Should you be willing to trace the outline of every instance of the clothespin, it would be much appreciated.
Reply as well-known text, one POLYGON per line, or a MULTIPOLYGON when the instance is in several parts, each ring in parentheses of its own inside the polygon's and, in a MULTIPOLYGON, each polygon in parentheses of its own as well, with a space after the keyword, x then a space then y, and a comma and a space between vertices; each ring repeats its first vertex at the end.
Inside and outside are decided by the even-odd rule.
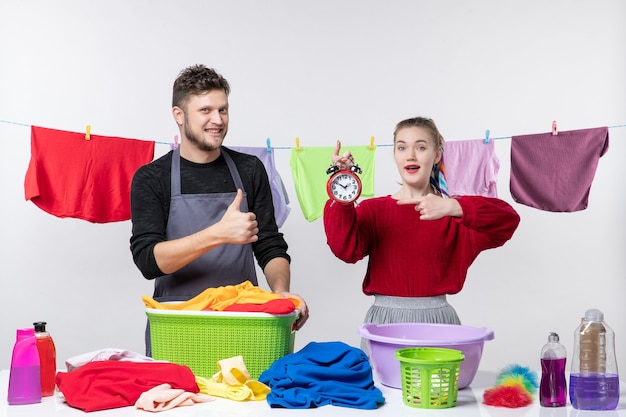
POLYGON ((374 150, 375 148, 374 143, 375 139, 373 135, 372 137, 371 135, 370 140, 369 150, 374 150))
POLYGON ((177 149, 179 145, 178 140, 179 142, 179 137, 180 136, 176 135, 174 136, 173 149, 174 150, 176 150, 177 149))
POLYGON ((86 127, 86 131, 85 140, 89 141, 92 138, 90 137, 91 131, 91 125, 87 125, 86 127))
POLYGON ((268 138, 266 139, 267 151, 269 153, 271 153, 271 145, 270 138, 268 138))
POLYGON ((557 124, 556 120, 555 119, 552 123, 552 136, 556 136, 558 135, 557 124))
POLYGON ((300 152, 301 148, 300 147, 300 140, 297 136, 295 139, 296 147, 296 151, 299 152, 300 152))
POLYGON ((488 128, 485 133, 485 137, 484 144, 489 144, 490 138, 489 140, 490 135, 490 131, 488 128))

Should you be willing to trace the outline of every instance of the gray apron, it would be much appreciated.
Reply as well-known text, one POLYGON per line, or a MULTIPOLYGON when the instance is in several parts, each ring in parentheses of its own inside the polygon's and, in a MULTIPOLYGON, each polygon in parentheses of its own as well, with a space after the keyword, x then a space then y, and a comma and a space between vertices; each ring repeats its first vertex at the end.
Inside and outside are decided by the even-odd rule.
MULTIPOLYGON (((185 301, 194 297, 208 288, 230 285, 236 285, 248 280, 254 285, 258 285, 254 263, 254 258, 251 244, 225 244, 211 250, 181 269, 171 274, 156 278, 153 298, 158 302, 177 301, 185 301)), ((166 228, 166 238, 170 240, 190 235, 219 221, 236 196, 236 192, 203 194, 181 194, 180 148, 176 148, 172 156, 171 179, 171 197, 168 222, 166 228)), ((248 208, 245 190, 238 171, 229 154, 222 149, 222 154, 226 162, 236 187, 244 192, 241 208, 241 212, 247 212, 248 208)), ((146 354, 151 357, 149 325, 146 332, 146 354)))
MULTIPOLYGON (((252 248, 252 244, 225 244, 211 250, 174 273, 156 279, 154 297, 158 301, 185 301, 196 296, 208 288, 230 285, 236 285, 248 280, 257 286, 257 279, 252 248)), ((171 181, 171 199, 166 234, 167 239, 171 240, 190 235, 218 222, 236 197, 236 192, 203 194, 181 194, 180 151, 178 147, 172 154, 171 181)), ((241 205, 241 212, 248 212, 246 195, 239 173, 232 159, 225 150, 221 150, 236 187, 242 189, 244 196, 241 205)))

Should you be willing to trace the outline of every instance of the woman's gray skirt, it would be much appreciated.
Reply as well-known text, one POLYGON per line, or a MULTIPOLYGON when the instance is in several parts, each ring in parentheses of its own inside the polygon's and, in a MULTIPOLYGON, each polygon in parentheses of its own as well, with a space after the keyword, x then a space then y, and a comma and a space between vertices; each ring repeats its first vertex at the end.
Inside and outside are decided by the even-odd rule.
MULTIPOLYGON (((364 323, 384 324, 393 323, 422 323, 461 324, 460 320, 455 310, 447 301, 446 295, 430 297, 400 297, 380 295, 375 295, 375 300, 372 306, 369 308, 365 317, 364 323)), ((361 345, 362 350, 367 351, 367 340, 362 338, 361 345)))

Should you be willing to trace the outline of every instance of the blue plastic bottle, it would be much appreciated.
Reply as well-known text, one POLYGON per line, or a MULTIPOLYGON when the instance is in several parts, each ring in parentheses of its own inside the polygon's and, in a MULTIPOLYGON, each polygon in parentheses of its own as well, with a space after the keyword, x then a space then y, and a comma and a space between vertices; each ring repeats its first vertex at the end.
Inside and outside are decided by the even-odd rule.
POLYGON ((574 351, 570 376, 569 393, 572 406, 577 409, 584 410, 613 410, 618 406, 620 389, 614 342, 614 332, 604 320, 603 312, 596 309, 591 309, 585 312, 585 316, 576 330, 575 335, 574 351))
POLYGON ((33 328, 17 329, 16 341, 13 350, 9 380, 7 400, 9 405, 33 404, 41 402, 40 362, 38 350, 36 344, 36 336, 33 328))

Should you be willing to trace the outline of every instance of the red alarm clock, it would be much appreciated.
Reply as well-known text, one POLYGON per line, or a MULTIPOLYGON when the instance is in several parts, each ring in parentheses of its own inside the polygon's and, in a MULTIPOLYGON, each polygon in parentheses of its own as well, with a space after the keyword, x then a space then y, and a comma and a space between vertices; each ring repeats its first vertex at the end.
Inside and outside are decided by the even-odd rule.
POLYGON ((334 165, 327 169, 327 173, 331 175, 327 183, 327 192, 330 198, 341 204, 352 204, 358 199, 361 194, 362 188, 362 184, 358 174, 362 173, 362 170, 356 165, 351 166, 349 169, 341 169, 334 165))

